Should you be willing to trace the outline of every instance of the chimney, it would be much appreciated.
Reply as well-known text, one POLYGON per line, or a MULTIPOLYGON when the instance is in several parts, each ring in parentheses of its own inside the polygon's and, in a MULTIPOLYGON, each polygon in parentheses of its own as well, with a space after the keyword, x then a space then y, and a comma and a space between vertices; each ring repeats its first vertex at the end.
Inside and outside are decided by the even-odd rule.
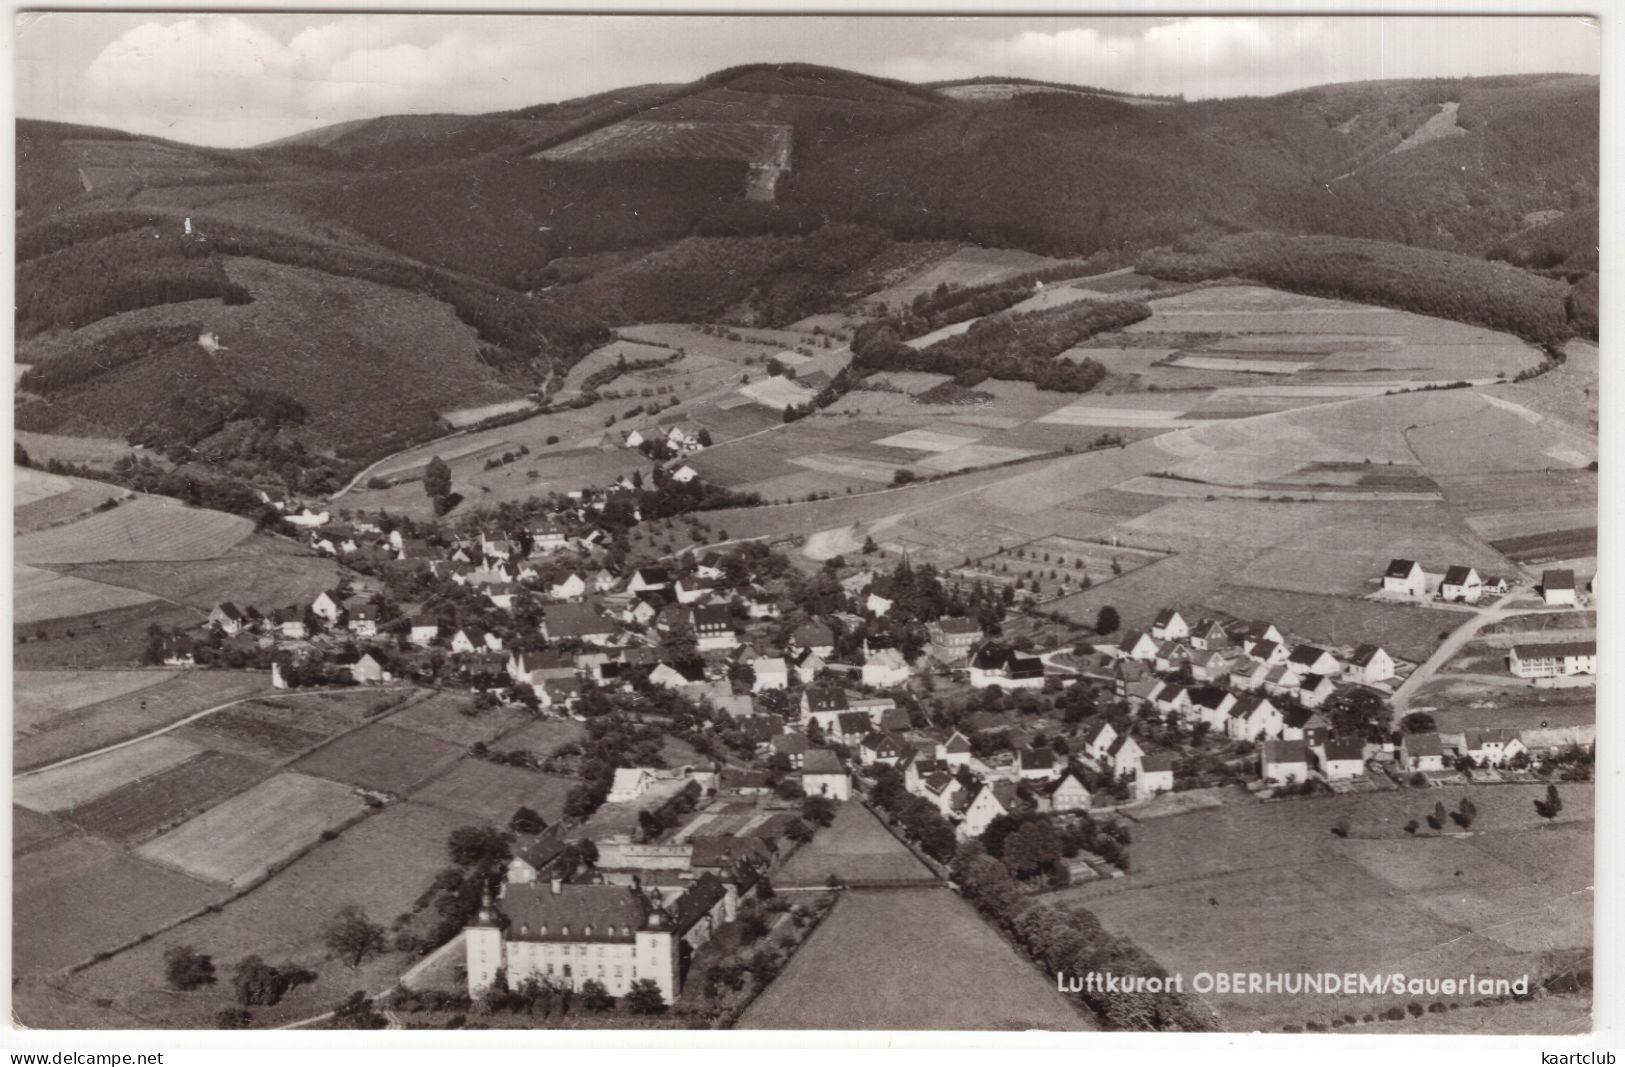
POLYGON ((551 892, 555 895, 561 894, 563 881, 561 877, 555 875, 551 880, 550 884, 551 888, 551 892))

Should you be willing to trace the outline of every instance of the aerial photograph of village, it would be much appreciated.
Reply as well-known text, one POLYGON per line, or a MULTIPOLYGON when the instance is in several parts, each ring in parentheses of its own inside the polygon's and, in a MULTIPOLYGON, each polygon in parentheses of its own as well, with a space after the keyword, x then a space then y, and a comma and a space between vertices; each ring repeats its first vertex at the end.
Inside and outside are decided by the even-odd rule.
POLYGON ((16 15, 10 1027, 20 1031, 520 1030, 1111 1031, 1424 1035, 1591 1033, 1598 575, 1600 41, 1595 20, 1532 18, 783 18, 132 12, 16 15))

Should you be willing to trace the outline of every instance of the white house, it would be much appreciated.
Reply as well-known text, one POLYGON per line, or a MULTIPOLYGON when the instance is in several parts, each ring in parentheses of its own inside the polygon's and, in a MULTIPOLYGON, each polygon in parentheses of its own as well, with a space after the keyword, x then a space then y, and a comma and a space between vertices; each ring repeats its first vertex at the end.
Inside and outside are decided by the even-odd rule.
POLYGON ((1051 747, 1021 749, 1017 754, 1016 766, 1018 778, 1024 781, 1049 781, 1057 775, 1057 755, 1051 747))
POLYGON ((670 474, 671 480, 680 484, 687 484, 693 481, 699 476, 697 471, 687 464, 683 464, 670 474))
POLYGON ((1575 577, 1571 569, 1550 569, 1543 571, 1541 586, 1542 600, 1548 606, 1577 606, 1577 599, 1575 577))
POLYGON ((911 669, 900 651, 893 649, 880 649, 870 652, 866 657, 861 676, 863 684, 879 688, 888 688, 906 683, 911 675, 911 669))
POLYGON ((1509 667, 1513 675, 1523 678, 1556 677, 1596 673, 1596 641, 1570 641, 1549 643, 1513 645, 1509 655, 1509 667))
POLYGON ((761 657, 750 664, 754 672, 753 692, 787 688, 789 684, 789 666, 783 657, 761 657))
POLYGON ((1400 747, 1401 766, 1404 771, 1436 771, 1444 769, 1444 759, 1441 739, 1437 733, 1408 734, 1402 739, 1400 747))
POLYGON ((1481 599, 1483 592, 1483 582, 1476 569, 1468 566, 1452 565, 1447 570, 1439 588, 1439 594, 1442 599, 1452 602, 1476 603, 1481 599))
POLYGON ((1280 737, 1284 724, 1282 713, 1267 697, 1256 695, 1247 695, 1230 708, 1223 732, 1235 740, 1253 741, 1261 736, 1265 738, 1280 737))
POLYGON ((1022 656, 1007 648, 987 643, 976 651, 969 662, 969 683, 976 688, 998 686, 1009 689, 1040 689, 1044 686, 1045 671, 1043 661, 1035 657, 1022 656))
POLYGON ((577 601, 586 594, 587 585, 580 575, 573 572, 564 578, 549 585, 549 599, 555 601, 577 601))
POLYGON ((1084 737, 1085 753, 1103 767, 1106 764, 1110 751, 1118 736, 1116 729, 1108 722, 1101 718, 1086 733, 1084 737))
POLYGON ((668 588, 671 580, 668 572, 663 568, 647 567, 634 571, 627 584, 627 591, 634 593, 668 588))
POLYGON ((1157 616, 1150 629, 1150 636, 1157 641, 1177 641, 1186 639, 1190 633, 1189 625, 1178 611, 1170 608, 1164 608, 1157 616))
POLYGON ((436 618, 425 616, 418 616, 411 619, 408 637, 410 642, 416 645, 425 646, 433 642, 439 634, 439 623, 436 618))
POLYGON ((851 777, 832 750, 815 748, 804 753, 801 771, 803 791, 810 797, 823 796, 838 801, 848 800, 851 792, 851 777))
POLYGON ((1016 804, 1016 786, 1006 779, 984 784, 977 790, 966 810, 958 831, 962 838, 972 838, 980 836, 997 816, 1012 814, 1016 804))
POLYGON ((223 602, 216 605, 208 617, 208 624, 219 627, 226 636, 234 636, 244 629, 248 621, 246 616, 233 602, 223 602))
POLYGON ((1174 775, 1174 755, 1167 751, 1156 751, 1144 755, 1140 761, 1140 766, 1135 778, 1135 789, 1137 798, 1145 799, 1167 792, 1172 792, 1175 784, 1174 775))
POLYGON ((1342 673, 1341 663, 1330 652, 1315 646, 1305 644, 1297 646, 1292 650, 1288 660, 1288 665, 1293 672, 1299 674, 1314 674, 1335 677, 1342 673))
POLYGON ((1354 652, 1344 667, 1344 680, 1359 684, 1373 685, 1392 679, 1395 673, 1395 664, 1390 655, 1379 646, 1370 643, 1360 645, 1354 652))
POLYGON ((722 650, 736 647, 738 640, 732 618, 727 608, 721 605, 704 605, 692 608, 692 627, 695 634, 698 650, 703 651, 722 650))
POLYGON ((874 593, 870 593, 865 603, 865 610, 872 614, 877 618, 884 617, 893 606, 893 601, 874 593))
POLYGON ((1427 595, 1427 582, 1426 575, 1419 563, 1408 559, 1392 559, 1383 577, 1383 591, 1388 593, 1421 599, 1427 595))
POLYGON ((341 599, 334 593, 327 591, 323 591, 316 596, 311 605, 311 613, 329 624, 333 624, 337 622, 343 610, 341 599))
POLYGON ((1147 752, 1131 734, 1122 734, 1111 744, 1107 757, 1112 771, 1119 778, 1126 776, 1137 777, 1142 768, 1142 764, 1147 752))
POLYGON ((1088 810, 1092 802, 1091 794, 1079 779, 1074 774, 1066 773, 1049 793, 1050 810, 1054 812, 1081 811, 1088 810))
POLYGON ((677 599, 680 604, 692 604, 709 596, 714 592, 715 588, 711 582, 695 577, 686 577, 678 580, 675 587, 677 599))
POLYGON ((1309 775, 1309 757, 1307 744, 1300 740, 1291 741, 1273 740, 1264 742, 1261 760, 1261 777, 1267 781, 1286 783, 1300 783, 1306 781, 1309 775))
POLYGON ((1464 741, 1465 754, 1478 763, 1490 766, 1499 766, 1523 753, 1528 751, 1518 731, 1507 729, 1473 729, 1465 732, 1464 741))
POLYGON ((1324 745, 1320 768, 1327 780, 1347 780, 1365 774, 1364 743, 1358 738, 1333 738, 1324 745))

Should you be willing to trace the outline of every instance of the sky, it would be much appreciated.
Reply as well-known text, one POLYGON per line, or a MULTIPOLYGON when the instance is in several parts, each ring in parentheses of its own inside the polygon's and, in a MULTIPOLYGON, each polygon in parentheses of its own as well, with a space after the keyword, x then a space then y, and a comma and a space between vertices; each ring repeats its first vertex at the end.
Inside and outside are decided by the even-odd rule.
POLYGON ((127 12, 26 13, 15 16, 14 101, 19 116, 86 123, 225 148, 253 145, 336 122, 399 113, 481 113, 567 99, 631 84, 678 82, 740 63, 790 61, 817 63, 917 82, 987 75, 1017 76, 1192 98, 1271 94, 1315 84, 1372 79, 1542 72, 1600 73, 1600 35, 1595 20, 1564 17, 992 17, 690 16, 171 13, 127 12))

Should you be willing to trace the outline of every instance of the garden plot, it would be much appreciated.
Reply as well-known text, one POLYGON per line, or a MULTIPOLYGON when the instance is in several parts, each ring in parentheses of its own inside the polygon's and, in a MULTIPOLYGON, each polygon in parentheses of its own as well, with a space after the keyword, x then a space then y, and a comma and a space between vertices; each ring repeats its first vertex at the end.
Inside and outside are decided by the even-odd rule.
POLYGON ((279 863, 318 841, 324 832, 336 828, 366 810, 361 796, 350 786, 297 773, 282 773, 220 804, 136 850, 141 857, 205 880, 241 887, 257 879, 279 863))
POLYGON ((61 812, 83 805, 129 783, 180 765, 201 752, 200 746, 165 736, 160 736, 63 765, 23 775, 13 780, 13 799, 15 803, 38 812, 61 812))
MULTIPOLYGON (((146 862, 96 838, 74 835, 29 851, 15 858, 12 903, 12 968, 15 975, 39 974, 88 961, 94 955, 128 943, 220 899, 221 889, 146 862)), ((147 984, 157 987, 162 965, 147 976, 147 984)))

